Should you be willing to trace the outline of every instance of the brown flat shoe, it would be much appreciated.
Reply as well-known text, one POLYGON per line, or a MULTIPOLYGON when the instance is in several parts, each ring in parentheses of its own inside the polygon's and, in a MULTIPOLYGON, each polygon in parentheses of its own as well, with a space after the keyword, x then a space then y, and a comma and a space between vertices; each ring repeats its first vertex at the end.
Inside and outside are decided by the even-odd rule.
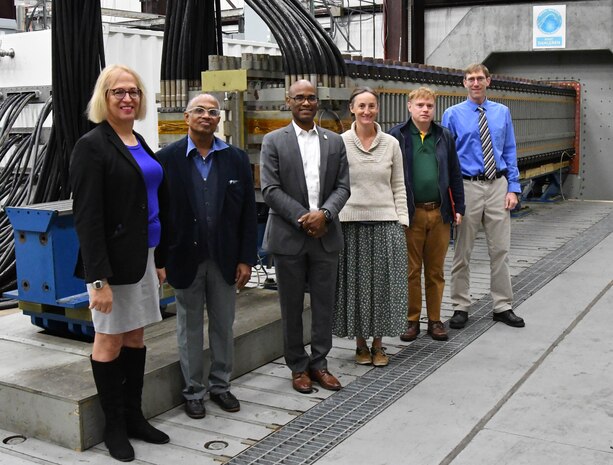
POLYGON ((306 372, 292 372, 292 385, 293 389, 301 393, 310 393, 312 390, 312 383, 308 373, 306 372))
POLYGON ((341 383, 326 369, 319 370, 311 370, 310 375, 311 379, 318 382, 324 389, 336 391, 342 389, 341 383))
POLYGON ((374 347, 374 345, 371 349, 372 361, 373 365, 377 367, 382 367, 388 365, 389 361, 389 356, 387 356, 383 347, 374 347))
POLYGON ((367 346, 356 347, 355 363, 362 365, 368 365, 372 363, 372 360, 370 351, 367 346))

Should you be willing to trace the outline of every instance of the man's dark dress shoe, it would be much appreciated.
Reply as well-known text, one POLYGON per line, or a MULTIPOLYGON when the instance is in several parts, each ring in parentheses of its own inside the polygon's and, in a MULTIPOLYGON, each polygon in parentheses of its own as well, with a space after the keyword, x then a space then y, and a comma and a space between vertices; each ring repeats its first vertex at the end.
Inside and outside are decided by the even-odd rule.
POLYGON ((240 409, 240 404, 238 400, 230 391, 228 391, 218 394, 210 393, 210 399, 214 402, 223 410, 229 412, 238 412, 240 409))
POLYGON ((448 340, 448 335, 446 329, 441 321, 428 321, 428 328, 427 332, 431 337, 434 340, 440 341, 444 341, 448 340))
POLYGON ((185 404, 185 408, 186 414, 191 418, 198 419, 205 418, 206 412, 203 399, 188 399, 185 404))
POLYGON ((415 340, 420 332, 420 325, 419 321, 408 321, 408 324, 406 332, 400 335, 400 339, 405 342, 409 342, 415 340))
POLYGON ((517 328, 526 326, 524 320, 520 317, 516 316, 512 310, 508 310, 503 312, 493 314, 493 320, 498 322, 502 322, 512 327, 517 327, 517 328))
POLYGON ((449 321, 449 327, 455 329, 460 329, 464 328, 468 320, 468 312, 464 311, 460 311, 456 310, 453 315, 449 321))
POLYGON ((319 370, 310 370, 310 378, 318 382, 324 389, 336 391, 341 389, 342 387, 339 381, 326 369, 319 370))

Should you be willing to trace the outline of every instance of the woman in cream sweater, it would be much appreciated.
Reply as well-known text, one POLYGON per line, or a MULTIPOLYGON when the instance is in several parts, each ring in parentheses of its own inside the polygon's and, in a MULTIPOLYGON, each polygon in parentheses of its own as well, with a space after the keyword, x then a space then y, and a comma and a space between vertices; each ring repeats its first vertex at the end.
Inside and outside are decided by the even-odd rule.
POLYGON ((333 333, 338 336, 356 338, 356 363, 384 366, 390 361, 381 343, 382 336, 396 336, 403 332, 406 325, 407 293, 407 251, 403 227, 408 227, 409 222, 401 152, 397 139, 383 132, 375 120, 379 111, 378 94, 372 89, 364 87, 355 89, 350 98, 349 107, 355 118, 351 128, 342 135, 346 148, 349 164, 351 196, 339 216, 343 231, 345 244, 339 259, 338 278, 333 333), (368 350, 367 341, 368 337, 373 337, 372 348, 368 350))

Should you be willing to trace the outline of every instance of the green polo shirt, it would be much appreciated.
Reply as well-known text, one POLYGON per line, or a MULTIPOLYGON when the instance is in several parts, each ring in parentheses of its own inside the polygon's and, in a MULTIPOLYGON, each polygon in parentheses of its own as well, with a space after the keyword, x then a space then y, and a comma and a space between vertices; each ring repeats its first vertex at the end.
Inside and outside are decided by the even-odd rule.
POLYGON ((440 197, 438 177, 438 164, 435 153, 435 139, 430 130, 423 138, 418 129, 411 120, 410 124, 413 152, 413 191, 415 203, 440 202, 440 197))

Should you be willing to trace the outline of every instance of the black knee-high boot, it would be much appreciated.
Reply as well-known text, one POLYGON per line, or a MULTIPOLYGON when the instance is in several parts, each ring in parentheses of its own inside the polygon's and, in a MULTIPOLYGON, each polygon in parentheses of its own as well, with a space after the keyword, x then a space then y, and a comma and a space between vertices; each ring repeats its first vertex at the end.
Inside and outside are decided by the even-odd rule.
POLYGON ((98 362, 90 358, 93 374, 100 401, 105 417, 104 440, 111 456, 116 459, 125 462, 134 460, 134 450, 130 443, 128 438, 124 413, 124 399, 123 384, 124 374, 119 358, 109 362, 98 362))
POLYGON ((131 437, 143 440, 150 443, 159 444, 163 444, 169 442, 169 436, 151 425, 143 416, 141 405, 146 353, 146 347, 140 348, 130 348, 124 346, 121 351, 120 357, 126 382, 124 386, 124 395, 126 410, 126 416, 127 434, 131 437))

